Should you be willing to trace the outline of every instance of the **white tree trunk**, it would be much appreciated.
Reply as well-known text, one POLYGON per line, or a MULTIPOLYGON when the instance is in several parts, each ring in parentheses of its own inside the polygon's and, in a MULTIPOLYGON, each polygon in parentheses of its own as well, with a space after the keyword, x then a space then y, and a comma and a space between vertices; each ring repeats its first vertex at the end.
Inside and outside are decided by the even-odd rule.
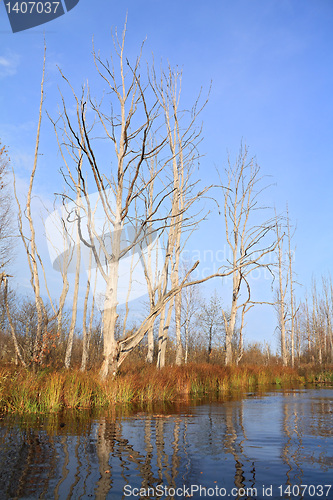
POLYGON ((169 329, 171 321, 173 305, 173 299, 169 304, 167 314, 165 306, 160 316, 159 332, 158 345, 158 351, 157 368, 160 369, 165 366, 166 359, 166 350, 168 337, 169 333, 169 329))
POLYGON ((76 264, 75 279, 73 295, 71 320, 68 337, 64 364, 66 369, 69 369, 71 362, 72 351, 73 347, 74 335, 77 317, 78 302, 79 288, 80 277, 81 257, 81 252, 80 237, 77 231, 76 238, 76 264))
POLYGON ((147 338, 148 348, 146 359, 147 363, 151 364, 153 363, 154 347, 154 325, 152 325, 148 330, 147 334, 147 338))

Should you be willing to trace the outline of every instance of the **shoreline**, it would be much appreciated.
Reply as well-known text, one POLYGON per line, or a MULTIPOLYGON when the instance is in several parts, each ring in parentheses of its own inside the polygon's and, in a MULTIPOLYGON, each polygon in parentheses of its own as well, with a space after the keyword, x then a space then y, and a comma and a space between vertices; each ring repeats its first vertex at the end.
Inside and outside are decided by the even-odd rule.
POLYGON ((247 390, 254 391, 265 386, 273 386, 280 388, 293 384, 301 385, 333 383, 333 366, 304 365, 294 369, 278 365, 258 366, 244 365, 228 367, 210 364, 191 364, 179 366, 169 366, 159 371, 154 366, 139 365, 125 367, 113 378, 102 381, 98 378, 98 370, 82 372, 77 369, 45 370, 34 373, 29 370, 8 366, 0 367, 0 414, 17 413, 37 413, 41 414, 59 412, 67 409, 82 410, 112 407, 117 404, 142 404, 162 402, 174 402, 190 398, 231 393, 238 390, 247 390))

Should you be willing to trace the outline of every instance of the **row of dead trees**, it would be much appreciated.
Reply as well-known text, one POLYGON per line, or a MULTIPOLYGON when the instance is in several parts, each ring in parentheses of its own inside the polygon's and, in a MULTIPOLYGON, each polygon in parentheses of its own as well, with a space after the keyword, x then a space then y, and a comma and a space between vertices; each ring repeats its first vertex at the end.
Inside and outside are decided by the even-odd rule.
MULTIPOLYGON (((234 163, 229 159, 225 171, 219 171, 216 186, 205 186, 196 172, 200 157, 201 127, 200 116, 207 101, 199 95, 191 109, 184 111, 181 104, 182 74, 177 68, 157 71, 153 64, 145 68, 141 63, 141 52, 133 63, 125 57, 125 28, 120 38, 115 34, 111 59, 105 60, 93 49, 93 60, 97 74, 104 87, 103 98, 94 98, 88 83, 76 92, 69 79, 60 71, 64 89, 60 95, 61 107, 58 117, 48 117, 55 133, 62 162, 62 178, 66 187, 57 197, 54 211, 48 214, 44 225, 54 271, 58 271, 61 284, 50 291, 50 276, 45 265, 45 258, 38 247, 32 201, 38 166, 43 116, 46 49, 44 59, 35 152, 26 198, 23 203, 17 193, 14 176, 14 193, 17 205, 18 233, 25 250, 35 304, 36 326, 31 349, 31 362, 37 366, 42 363, 52 335, 57 339, 63 338, 64 322, 68 323, 64 353, 64 367, 70 367, 76 326, 82 333, 82 370, 86 369, 97 301, 100 301, 103 347, 103 358, 100 374, 102 378, 115 373, 126 358, 145 339, 148 345, 147 362, 153 362, 154 348, 154 333, 157 329, 157 368, 164 368, 171 322, 174 322, 176 345, 175 363, 180 364, 188 359, 188 332, 190 311, 195 305, 195 286, 214 277, 231 279, 230 301, 220 311, 220 328, 224 333, 224 352, 226 365, 240 361, 243 350, 243 335, 246 313, 257 304, 275 304, 272 300, 258 301, 252 294, 251 273, 264 268, 274 279, 278 268, 279 284, 278 298, 281 335, 281 352, 284 364, 289 362, 287 352, 289 348, 292 365, 296 351, 296 319, 298 308, 294 299, 294 284, 289 219, 287 214, 287 240, 284 219, 276 215, 265 218, 261 201, 265 187, 256 159, 250 157, 246 146, 242 146, 234 163), (208 276, 193 278, 195 270, 200 271, 200 260, 188 264, 184 271, 181 257, 190 235, 209 214, 203 203, 207 198, 214 199, 220 215, 220 233, 224 234, 229 254, 218 270, 208 276), (148 296, 149 307, 133 329, 129 327, 132 312, 131 303, 144 295, 148 296), (288 241, 289 265, 286 269, 282 261, 283 241, 288 241), (290 346, 287 345, 286 321, 291 325, 290 346), (286 307, 287 288, 290 290, 289 314, 286 307), (65 315, 66 305, 70 299, 70 314, 65 315), (78 321, 78 310, 83 311, 83 317, 78 321)), ((18 334, 6 308, 18 360, 25 363, 17 338, 18 334)), ((3 274, 4 298, 8 299, 8 278, 3 274)), ((6 269, 6 261, 2 258, 0 271, 6 269)))
MULTIPOLYGON (((183 363, 194 362, 225 363, 225 332, 222 313, 223 301, 216 291, 209 297, 204 299, 199 287, 187 287, 182 298, 182 307, 181 340, 183 348, 183 363), (187 302, 188 295, 195 296, 195 302, 187 302)), ((332 335, 333 307, 331 280, 323 277, 321 284, 314 283, 310 294, 299 304, 295 319, 294 346, 294 367, 304 363, 327 364, 332 363, 332 335)), ((34 302, 9 290, 7 300, 10 313, 7 313, 3 286, 0 292, 0 360, 6 363, 14 361, 18 364, 30 365, 33 359, 33 352, 37 327, 37 316, 34 302), (22 352, 22 360, 18 358, 17 352, 22 352), (12 336, 12 327, 16 334, 12 336), (11 318, 11 325, 7 318, 11 318)), ((73 339, 71 364, 82 369, 97 367, 101 364, 103 353, 103 338, 99 311, 95 311, 93 323, 89 330, 89 341, 88 356, 83 356, 83 335, 78 324, 73 339)), ((63 367, 71 320, 71 311, 64 311, 61 331, 56 320, 48 322, 48 335, 44 339, 44 346, 41 350, 42 366, 63 367)), ((234 362, 258 364, 277 363, 278 359, 269 346, 271 339, 263 344, 246 342, 240 346, 240 324, 238 320, 233 342, 234 362)), ((176 353, 175 324, 173 319, 170 326, 170 335, 166 351, 166 363, 175 363, 176 353)), ((130 358, 135 362, 149 362, 150 348, 146 337, 130 358)), ((287 317, 285 335, 286 366, 291 366, 291 339, 290 318, 287 317)), ((158 321, 153 332, 154 337, 152 362, 156 363, 158 351, 158 321)), ((117 325, 116 338, 122 337, 122 321, 118 320, 117 325)), ((280 343, 281 330, 278 326, 280 343)), ((48 305, 48 315, 52 314, 48 305)), ((280 361, 283 362, 280 350, 280 361)), ((274 306, 278 309, 279 303, 274 306)))
POLYGON ((285 320, 283 326, 285 328, 281 329, 281 302, 276 306, 279 310, 279 335, 281 344, 281 357, 285 365, 296 366, 303 362, 307 363, 324 364, 333 364, 333 332, 332 328, 333 316, 333 288, 331 276, 323 276, 319 285, 316 279, 313 279, 311 291, 306 293, 304 299, 298 301, 294 300, 294 315, 291 314, 291 304, 288 298, 284 303, 285 320))

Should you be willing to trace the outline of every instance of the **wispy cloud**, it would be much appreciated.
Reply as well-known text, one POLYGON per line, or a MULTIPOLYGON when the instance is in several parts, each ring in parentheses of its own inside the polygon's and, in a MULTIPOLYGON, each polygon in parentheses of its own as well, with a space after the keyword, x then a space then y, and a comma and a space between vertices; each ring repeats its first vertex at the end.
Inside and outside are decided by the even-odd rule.
POLYGON ((12 76, 16 74, 20 61, 20 56, 10 51, 6 51, 5 55, 0 55, 0 79, 12 76))

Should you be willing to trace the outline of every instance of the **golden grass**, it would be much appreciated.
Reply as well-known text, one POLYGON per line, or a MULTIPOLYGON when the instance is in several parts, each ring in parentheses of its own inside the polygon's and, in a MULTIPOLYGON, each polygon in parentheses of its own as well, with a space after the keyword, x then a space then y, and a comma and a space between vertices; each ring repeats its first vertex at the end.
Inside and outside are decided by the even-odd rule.
POLYGON ((208 364, 191 364, 179 367, 171 365, 159 371, 153 366, 143 364, 122 368, 115 378, 110 378, 105 381, 99 380, 97 371, 81 372, 77 370, 43 371, 35 374, 29 370, 0 367, 0 411, 5 412, 35 413, 56 412, 64 408, 79 409, 112 407, 116 404, 133 403, 147 403, 179 401, 187 398, 208 395, 221 395, 237 390, 251 390, 274 383, 278 387, 294 383, 301 384, 309 382, 314 383, 333 382, 333 367, 320 370, 314 367, 306 367, 296 370, 280 366, 234 366, 230 367, 208 364))

